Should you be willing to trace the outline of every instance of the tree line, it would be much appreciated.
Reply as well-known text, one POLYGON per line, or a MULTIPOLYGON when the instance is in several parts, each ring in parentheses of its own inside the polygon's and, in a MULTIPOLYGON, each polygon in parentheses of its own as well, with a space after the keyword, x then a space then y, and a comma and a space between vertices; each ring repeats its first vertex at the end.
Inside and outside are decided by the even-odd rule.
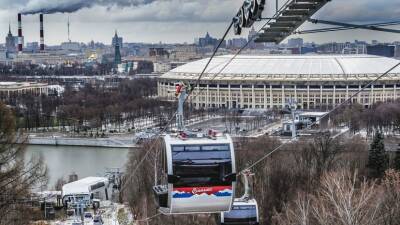
POLYGON ((11 76, 65 76, 84 75, 88 76, 103 75, 109 75, 114 67, 114 63, 96 63, 92 65, 88 66, 81 64, 74 63, 67 65, 69 64, 60 65, 55 67, 53 66, 43 67, 39 65, 33 64, 16 64, 12 66, 8 65, 0 64, 0 74, 2 74, 2 80, 9 80, 8 78, 11 76))
POLYGON ((361 105, 357 104, 353 104, 346 107, 343 107, 338 110, 335 115, 331 117, 334 126, 345 125, 350 127, 353 132, 357 132, 364 129, 370 137, 372 135, 378 130, 387 134, 392 134, 400 132, 400 99, 397 100, 392 102, 379 102, 373 105, 369 108, 366 108, 361 105))
MULTIPOLYGON (((46 95, 36 96, 29 94, 25 94, 8 100, 6 103, 15 107, 18 119, 18 128, 30 131, 34 131, 40 128, 46 128, 50 129, 55 127, 64 130, 65 127, 71 127, 75 133, 82 133, 88 130, 95 130, 101 133, 102 128, 110 124, 116 124, 117 127, 129 123, 134 124, 136 118, 144 118, 151 122, 163 115, 173 114, 175 108, 172 103, 159 100, 153 97, 157 94, 157 82, 153 79, 136 79, 131 81, 127 80, 122 82, 116 87, 109 87, 106 83, 102 84, 87 84, 82 88, 78 90, 70 86, 66 86, 65 93, 59 96, 51 95, 46 95)), ((136 127, 130 127, 131 130, 136 127)))

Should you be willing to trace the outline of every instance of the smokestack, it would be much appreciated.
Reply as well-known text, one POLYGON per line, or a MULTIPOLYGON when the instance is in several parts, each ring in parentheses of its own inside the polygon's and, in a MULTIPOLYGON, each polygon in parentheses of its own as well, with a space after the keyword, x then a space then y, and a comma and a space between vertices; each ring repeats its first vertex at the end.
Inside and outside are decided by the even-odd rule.
POLYGON ((43 18, 43 14, 41 14, 39 15, 40 19, 40 50, 42 53, 45 49, 44 42, 44 31, 43 18))
POLYGON ((23 49, 23 45, 22 41, 23 43, 22 36, 22 14, 20 13, 18 13, 18 52, 21 53, 23 49))

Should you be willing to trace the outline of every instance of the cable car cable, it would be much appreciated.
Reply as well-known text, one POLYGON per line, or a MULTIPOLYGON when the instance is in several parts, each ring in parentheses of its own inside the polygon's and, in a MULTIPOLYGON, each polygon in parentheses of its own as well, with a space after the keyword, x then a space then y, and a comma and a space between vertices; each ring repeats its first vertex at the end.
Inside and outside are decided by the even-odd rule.
MULTIPOLYGON (((355 97, 366 89, 371 86, 378 81, 400 66, 400 62, 378 77, 374 80, 364 86, 358 91, 354 94, 350 96, 347 100, 335 107, 326 114, 321 117, 310 125, 307 129, 310 129, 310 127, 316 124, 329 115, 344 105, 348 103, 355 97)), ((293 142, 297 138, 292 138, 287 142, 283 143, 261 158, 246 168, 241 171, 237 174, 238 176, 243 173, 243 172, 252 168, 256 166, 274 153, 278 151, 288 144, 289 143, 293 142)))
MULTIPOLYGON (((354 95, 331 111, 319 120, 315 122, 317 122, 336 110, 338 108, 345 104, 355 96, 362 92, 363 91, 370 85, 371 85, 380 79, 392 70, 398 66, 397 64, 397 66, 393 68, 383 75, 377 79, 371 82, 371 84, 365 86, 364 88, 359 91, 354 95)), ((220 46, 222 42, 222 39, 220 43, 218 46, 215 50, 212 56, 207 63, 206 66, 200 75, 197 81, 197 84, 199 84, 204 74, 211 62, 220 46)), ((282 148, 283 146, 287 144, 288 143, 285 143, 277 148, 249 167, 247 168, 252 168, 258 164, 270 155, 275 152, 282 148)), ((230 63, 241 51, 247 47, 250 42, 249 40, 242 48, 241 48, 223 68, 213 79, 225 69, 230 63)), ((148 154, 146 154, 146 155, 142 161, 141 161, 139 166, 143 163, 148 154)), ((187 97, 185 101, 187 100, 189 96, 193 91, 195 89, 192 89, 187 97)), ((171 122, 173 118, 172 118, 166 127, 168 127, 171 122)), ((267 25, 270 22, 267 22, 263 27, 267 25)), ((227 32, 229 32, 230 27, 231 29, 232 23, 231 25, 227 32)), ((253 41, 254 37, 250 39, 253 41)), ((204 90, 200 90, 200 92, 198 93, 200 93, 204 90)))
MULTIPOLYGON (((257 38, 257 36, 261 34, 261 30, 262 32, 268 24, 269 25, 271 21, 276 19, 277 16, 279 16, 280 12, 284 7, 282 5, 281 9, 276 12, 274 16, 267 18, 267 22, 258 30, 256 35, 254 35, 236 52, 232 58, 230 58, 220 71, 214 75, 212 79, 209 81, 212 81, 225 70, 228 65, 246 48, 253 41, 257 38)), ((395 21, 393 22, 381 23, 369 24, 367 25, 374 26, 387 26, 396 25, 400 24, 400 21, 395 21)), ((356 29, 354 28, 338 27, 336 28, 325 28, 328 29, 356 29)), ((201 78, 204 74, 205 70, 204 69, 196 83, 199 84, 201 78)), ((199 90, 195 97, 197 97, 201 92, 205 90, 205 88, 199 90)), ((222 62, 214 67, 215 68, 225 63, 226 62, 222 62)), ((194 89, 188 94, 186 101, 189 97, 194 89)), ((211 61, 211 57, 206 66, 207 68, 208 66, 211 61)), ((329 32, 327 31, 322 31, 325 29, 320 29, 321 31, 319 32, 329 32)), ((297 34, 299 32, 294 31, 293 34, 297 34)), ((312 30, 308 31, 302 31, 305 32, 310 32, 314 31, 312 30)), ((288 0, 286 4, 290 1, 291 0, 288 0)), ((315 34, 317 31, 319 30, 315 30, 315 34)), ((334 31, 336 30, 331 30, 334 31)))
MULTIPOLYGON (((274 16, 267 21, 257 32, 257 34, 251 37, 246 43, 246 44, 241 47, 230 60, 228 60, 226 64, 211 80, 212 81, 213 80, 234 60, 250 43, 256 39, 256 38, 261 32, 273 19, 274 18, 279 15, 279 12, 276 12, 274 16)), ((196 86, 200 83, 201 79, 204 75, 212 60, 215 56, 222 44, 231 29, 233 25, 233 19, 232 21, 228 28, 224 34, 217 47, 215 48, 213 53, 202 72, 199 76, 198 80, 197 78, 196 86)), ((161 133, 166 131, 166 129, 171 123, 174 119, 177 113, 176 111, 175 113, 171 118, 161 133)), ((185 100, 185 103, 192 93, 193 93, 194 89, 192 89, 188 94, 185 100)), ((203 87, 198 93, 198 94, 205 90, 204 89, 203 87)), ((142 161, 137 165, 139 166, 143 163, 142 161)), ((218 65, 214 67, 214 68, 218 66, 224 64, 222 63, 218 65)), ((283 6, 280 8, 282 9, 285 7, 283 6)), ((287 3, 290 1, 291 0, 288 0, 287 3)), ((146 155, 144 158, 147 157, 146 155)))
MULTIPOLYGON (((257 34, 251 37, 246 43, 246 44, 241 47, 230 60, 228 60, 225 66, 215 75, 213 77, 210 81, 213 81, 235 58, 253 41, 257 38, 257 37, 262 31, 273 19, 274 18, 279 15, 279 12, 276 12, 274 16, 267 21, 257 32, 257 34)), ((213 53, 202 72, 199 76, 199 80, 198 78, 196 84, 197 87, 200 83, 201 79, 204 75, 212 60, 215 56, 222 44, 229 32, 233 26, 233 19, 232 21, 228 28, 224 34, 223 37, 216 48, 215 48, 213 53)), ((132 174, 132 176, 134 175, 141 165, 142 165, 149 154, 154 147, 155 144, 153 144, 143 158, 137 165, 132 174)), ((165 127, 161 133, 165 132, 168 127, 174 119, 177 113, 177 110, 172 117, 170 119, 165 127)), ((193 88, 188 94, 185 100, 185 103, 188 99, 192 94, 195 89, 193 88)), ((204 91, 206 89, 202 88, 204 89, 200 89, 196 96, 197 97, 200 93, 204 91)), ((124 189, 125 191, 125 186, 123 183, 121 190, 121 193, 124 189)), ((127 180, 132 178, 133 177, 129 177, 127 180)), ((285 7, 283 6, 280 8, 282 9, 285 7)), ((290 0, 286 1, 289 2, 290 0)), ((223 63, 219 64, 222 65, 223 63)))
MULTIPOLYGON (((210 81, 214 80, 243 50, 250 44, 271 21, 273 19, 271 19, 267 21, 257 33, 257 35, 255 35, 243 46, 238 51, 226 64, 210 81)), ((226 37, 233 24, 232 22, 224 35, 224 37, 220 42, 216 49, 214 51, 212 56, 207 63, 205 67, 197 80, 197 86, 200 82, 212 60, 215 56, 223 41, 226 37)), ((279 146, 279 147, 259 160, 254 164, 248 168, 251 168, 258 164, 266 158, 267 158, 273 153, 280 149, 280 148, 284 146, 279 146)), ((155 146, 151 146, 150 149, 139 163, 132 174, 134 174, 141 165, 144 162, 151 150, 155 146)), ((176 112, 171 118, 165 127, 163 131, 164 133, 166 129, 171 123, 176 116, 176 112)), ((194 89, 192 89, 188 94, 185 101, 189 98, 192 93, 193 93, 194 89)), ((205 88, 201 89, 200 89, 196 96, 201 93, 204 89, 205 88)), ((359 91, 356 95, 366 89, 366 87, 365 87, 359 91)), ((373 82, 375 82, 382 78, 383 76, 378 79, 373 82)), ((348 100, 344 102, 345 103, 349 102, 348 101, 348 100)), ((338 105, 342 107, 343 104, 338 105)), ((319 119, 323 119, 325 117, 323 117, 319 119)), ((124 184, 122 190, 124 190, 124 188, 124 184)), ((334 112, 332 111, 327 114, 334 112)), ((384 74, 384 76, 386 75, 388 74, 384 74)), ((286 145, 287 143, 283 144, 286 145)), ((239 172, 238 177, 240 174, 239 172)), ((316 121, 317 122, 321 120, 316 121)), ((335 110, 337 109, 336 107, 335 110)))
MULTIPOLYGON (((233 20, 232 20, 228 28, 225 32, 222 39, 220 41, 218 45, 214 50, 212 55, 208 61, 205 67, 197 80, 197 84, 199 84, 203 76, 211 62, 217 53, 219 49, 229 33, 233 26, 233 20)), ((127 180, 131 179, 136 172, 139 168, 144 162, 149 154, 150 154, 151 150, 155 147, 155 142, 149 149, 148 151, 142 159, 137 165, 130 177, 127 180)), ((162 131, 161 133, 165 132, 177 114, 177 111, 176 111, 162 131)), ((125 190, 125 184, 123 184, 121 190, 121 192, 125 190)), ((185 101, 186 101, 193 90, 189 92, 187 97, 185 101)), ((158 137, 160 136, 159 134, 158 137)))
MULTIPOLYGON (((272 18, 271 18, 258 30, 256 35, 252 36, 235 54, 218 73, 214 75, 212 79, 210 81, 214 80, 221 73, 251 42, 254 41, 264 28, 275 18, 281 13, 278 10, 272 18)), ((214 50, 212 55, 209 59, 196 82, 196 86, 200 85, 201 80, 210 64, 213 59, 218 51, 229 32, 233 26, 234 22, 233 23, 233 19, 228 28, 224 34, 218 45, 214 50)), ((154 147, 155 144, 153 144, 143 158, 137 165, 130 177, 126 180, 133 178, 132 177, 143 163, 151 151, 154 147)), ((168 122, 164 129, 159 133, 165 132, 168 127, 174 119, 177 114, 177 112, 175 112, 175 113, 168 122)), ((194 89, 190 90, 185 100, 185 102, 187 101, 194 91, 196 89, 192 88, 194 89)), ((121 189, 121 193, 126 188, 125 184, 123 184, 121 189)), ((196 96, 205 90, 203 89, 205 88, 201 89, 200 89, 196 96)), ((285 7, 283 6, 280 8, 282 9, 285 7)), ((288 0, 287 3, 290 1, 291 0, 288 0)), ((238 177, 240 174, 239 172, 238 177)), ((223 64, 222 62, 221 65, 223 64)))
MULTIPOLYGON (((283 5, 280 10, 274 14, 275 15, 270 18, 268 18, 267 22, 257 31, 256 35, 254 35, 250 38, 247 41, 230 59, 226 61, 226 63, 222 68, 222 69, 217 72, 209 81, 212 81, 226 69, 239 54, 248 47, 248 45, 256 39, 270 22, 276 18, 280 13, 280 12, 284 7, 283 5)), ((197 97, 198 97, 199 94, 205 90, 205 88, 203 88, 199 90, 199 92, 194 96, 197 97)), ((225 62, 219 64, 214 67, 215 68, 225 63, 225 62)), ((185 101, 188 99, 191 94, 191 92, 190 92, 186 100, 185 101)), ((288 0, 284 5, 288 3, 291 0, 288 0)))

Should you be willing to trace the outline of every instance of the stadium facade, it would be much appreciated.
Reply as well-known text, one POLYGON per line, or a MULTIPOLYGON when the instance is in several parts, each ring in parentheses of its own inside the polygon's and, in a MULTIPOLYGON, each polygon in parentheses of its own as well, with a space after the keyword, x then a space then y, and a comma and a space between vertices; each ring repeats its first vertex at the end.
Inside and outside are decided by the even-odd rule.
MULTIPOLYGON (((232 60, 232 56, 217 56, 211 63, 201 80, 200 84, 196 86, 194 91, 188 101, 197 108, 261 108, 268 109, 285 107, 289 100, 295 100, 300 109, 327 109, 339 104, 355 94, 365 86, 396 65, 400 61, 390 58, 366 55, 316 55, 296 56, 292 55, 284 56, 239 56, 232 60)), ((389 101, 400 97, 400 68, 396 68, 378 82, 371 86, 361 93, 356 95, 351 101, 367 107, 379 101, 389 101)), ((183 82, 195 85, 208 59, 202 59, 179 67, 161 76, 158 81, 158 96, 171 100, 175 99, 175 83, 183 82)))

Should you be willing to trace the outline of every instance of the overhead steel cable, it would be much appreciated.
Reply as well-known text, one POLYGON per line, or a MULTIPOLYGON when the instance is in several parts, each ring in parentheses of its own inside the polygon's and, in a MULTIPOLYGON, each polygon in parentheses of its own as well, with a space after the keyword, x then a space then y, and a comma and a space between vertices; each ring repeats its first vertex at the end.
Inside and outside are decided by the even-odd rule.
MULTIPOLYGON (((346 104, 353 98, 363 91, 371 85, 378 81, 400 65, 400 63, 395 66, 383 74, 373 81, 366 85, 364 87, 354 94, 348 99, 337 106, 318 120, 313 123, 312 125, 318 122, 345 104, 346 104)), ((215 79, 240 53, 254 40, 265 27, 269 24, 272 19, 271 19, 256 33, 258 34, 254 36, 229 60, 217 74, 215 74, 211 81, 215 79)), ((211 62, 215 56, 222 43, 229 31, 233 25, 233 21, 224 35, 219 44, 215 49, 212 55, 206 64, 205 67, 199 76, 196 82, 197 87, 200 83, 202 78, 206 72, 211 62)), ((254 167, 260 163, 274 153, 279 150, 287 144, 296 139, 294 138, 289 142, 285 143, 279 146, 263 157, 252 164, 244 170, 240 171, 239 175, 245 171, 254 167)), ((132 174, 134 174, 144 161, 148 155, 155 146, 152 146, 137 166, 132 174)), ((169 121, 166 126, 163 130, 165 131, 168 126, 169 126, 176 115, 176 112, 173 117, 169 121)), ((142 220, 137 221, 147 221, 161 214, 159 213, 155 215, 142 220)), ((185 100, 185 103, 192 94, 195 89, 189 91, 188 95, 185 100)), ((205 89, 200 89, 199 92, 200 93, 205 89)), ((276 13, 279 15, 279 12, 276 13)))
MULTIPOLYGON (((218 75, 222 73, 243 50, 246 49, 249 44, 257 38, 257 37, 261 32, 273 19, 271 18, 258 30, 256 35, 252 36, 234 55, 233 57, 229 59, 225 65, 221 68, 218 73, 214 75, 212 79, 210 81, 214 80, 218 75)), ((210 57, 196 82, 195 86, 198 86, 200 83, 202 78, 206 72, 211 62, 215 56, 232 27, 233 25, 233 21, 232 21, 227 30, 220 41, 218 45, 215 49, 211 57, 210 57)), ((136 167, 131 175, 128 179, 131 179, 136 172, 139 168, 144 162, 156 144, 156 141, 150 148, 148 151, 136 167)), ((174 119, 177 113, 177 110, 174 115, 171 118, 163 130, 163 132, 165 131, 174 119)), ((191 90, 190 90, 186 98, 185 99, 185 103, 193 93, 195 87, 191 90)), ((273 17, 273 18, 277 17, 280 13, 280 11, 278 11, 273 17)), ((196 96, 205 90, 203 89, 205 88, 201 89, 200 89, 196 96)), ((122 186, 121 192, 125 190, 125 185, 122 186)), ((214 67, 214 68, 218 67, 218 65, 214 67)), ((283 10, 284 6, 282 6, 283 10)), ((286 1, 289 2, 290 0, 286 1)), ((222 62, 221 65, 223 64, 222 62)))
MULTIPOLYGON (((378 81, 387 75, 400 66, 400 62, 394 66, 378 77, 362 87, 362 88, 352 95, 347 99, 340 104, 335 107, 326 114, 322 116, 314 122, 310 124, 307 129, 310 129, 310 127, 316 124, 346 104, 351 102, 352 99, 357 96, 378 81)), ((295 138, 291 138, 288 142, 283 143, 277 147, 273 149, 273 150, 256 161, 249 166, 242 170, 238 173, 238 176, 245 171, 251 169, 259 164, 273 154, 281 149, 288 144, 296 140, 296 136, 295 138)))
MULTIPOLYGON (((225 65, 209 80, 209 82, 212 81, 218 76, 231 64, 233 60, 247 48, 249 44, 253 42, 261 33, 266 27, 266 26, 270 24, 270 22, 276 19, 281 13, 281 12, 291 0, 287 0, 287 1, 272 17, 268 18, 266 18, 267 22, 256 32, 256 34, 249 38, 247 42, 228 60, 227 61, 225 65)), ((196 95, 196 97, 202 92, 206 89, 202 87, 196 95)), ((214 67, 215 68, 225 63, 225 62, 222 63, 214 67)))
MULTIPOLYGON (((216 55, 219 49, 222 45, 233 26, 233 22, 232 20, 230 24, 228 27, 219 43, 214 50, 212 55, 209 59, 207 63, 198 78, 197 81, 196 85, 199 84, 203 76, 207 70, 211 62, 216 55)), ((130 175, 126 180, 130 180, 139 168, 145 161, 146 159, 152 151, 157 143, 158 142, 154 142, 143 157, 139 162, 133 171, 130 175)), ((161 133, 165 132, 176 116, 177 114, 177 110, 169 120, 167 124, 163 129, 158 136, 159 137, 161 133)), ((125 184, 127 183, 124 183, 121 188, 121 192, 123 192, 127 186, 125 184)), ((192 90, 191 90, 185 100, 186 101, 191 93, 194 91, 192 90)))
MULTIPOLYGON (((252 36, 234 55, 231 59, 230 58, 223 67, 218 73, 214 75, 211 81, 215 79, 241 52, 246 49, 248 45, 258 37, 266 26, 273 20, 281 14, 281 12, 291 0, 287 0, 285 4, 275 13, 273 17, 269 18, 265 24, 258 30, 256 35, 252 36)), ((233 26, 234 22, 232 20, 222 38, 217 46, 214 50, 212 55, 207 62, 204 68, 198 78, 195 85, 197 87, 200 83, 202 78, 206 72, 211 62, 216 55, 219 49, 229 33, 233 26)), ((144 162, 151 152, 156 144, 156 141, 149 149, 148 151, 142 159, 137 165, 131 174, 131 175, 127 180, 131 179, 136 172, 139 168, 144 162)), ((178 112, 176 111, 162 131, 159 133, 162 133, 166 131, 168 127, 174 119, 178 112)), ((188 94, 185 99, 185 103, 193 93, 195 89, 194 87, 188 94)), ((123 184, 120 192, 124 191, 126 186, 123 184)), ((199 90, 198 94, 204 91, 204 88, 199 90)))
MULTIPOLYGON (((233 20, 224 34, 218 45, 214 50, 212 55, 204 68, 197 81, 199 84, 200 82, 202 77, 206 71, 212 60, 214 58, 225 39, 233 26, 233 20)), ((154 148, 158 142, 154 142, 150 148, 142 159, 137 165, 134 170, 126 180, 130 180, 142 164, 143 164, 150 153, 154 148)), ((164 128, 161 133, 165 132, 174 119, 177 114, 177 110, 172 117, 170 119, 167 124, 164 128)), ((162 214, 160 213, 159 213, 144 219, 138 220, 136 221, 143 222, 147 222, 162 214)), ((125 183, 123 184, 122 185, 121 192, 123 192, 127 186, 126 187, 126 183, 125 183)), ((192 90, 188 95, 192 93, 192 90)), ((186 97, 185 102, 187 99, 186 97)))

